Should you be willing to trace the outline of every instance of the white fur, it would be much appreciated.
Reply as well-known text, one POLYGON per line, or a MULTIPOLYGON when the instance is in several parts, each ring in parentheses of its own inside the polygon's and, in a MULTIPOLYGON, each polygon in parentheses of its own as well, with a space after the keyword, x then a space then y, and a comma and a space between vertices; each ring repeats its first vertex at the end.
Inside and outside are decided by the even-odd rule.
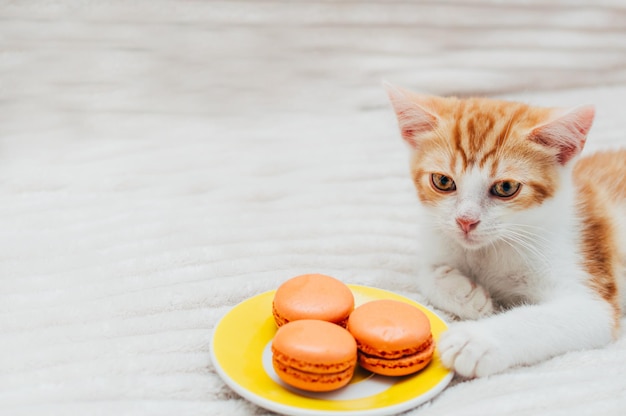
POLYGON ((556 195, 537 207, 520 212, 512 212, 505 204, 488 197, 487 191, 491 179, 476 168, 457 179, 457 192, 450 194, 438 207, 424 207, 419 233, 423 244, 424 262, 419 281, 420 290, 438 307, 469 321, 453 323, 440 340, 439 347, 443 363, 465 377, 486 376, 519 364, 532 364, 567 351, 597 347, 610 342, 613 328, 612 309, 585 285, 589 277, 581 268, 578 232, 579 223, 574 210, 574 189, 571 178, 571 168, 561 167, 561 185, 556 195), (454 220, 464 215, 478 216, 480 221, 469 242, 454 220), (494 306, 501 305, 499 314, 494 306))

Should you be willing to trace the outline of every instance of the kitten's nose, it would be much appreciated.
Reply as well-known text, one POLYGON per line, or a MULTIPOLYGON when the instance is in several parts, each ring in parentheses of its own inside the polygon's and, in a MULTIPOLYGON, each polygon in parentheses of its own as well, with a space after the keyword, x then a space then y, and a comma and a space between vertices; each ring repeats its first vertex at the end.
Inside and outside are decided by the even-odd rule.
POLYGON ((465 233, 469 233, 471 231, 476 228, 480 221, 480 220, 472 218, 464 217, 459 217, 455 219, 457 220, 456 221, 459 226, 465 233))

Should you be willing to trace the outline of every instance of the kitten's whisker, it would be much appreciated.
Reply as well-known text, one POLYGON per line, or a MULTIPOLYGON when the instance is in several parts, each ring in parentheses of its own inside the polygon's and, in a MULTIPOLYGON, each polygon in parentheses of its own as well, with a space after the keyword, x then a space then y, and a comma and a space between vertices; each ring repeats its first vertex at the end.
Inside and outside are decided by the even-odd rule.
MULTIPOLYGON (((507 224, 507 227, 499 227, 498 230, 504 233, 512 232, 518 235, 522 235, 526 238, 535 242, 541 242, 546 244, 550 244, 551 240, 547 238, 544 234, 546 234, 545 230, 540 227, 530 225, 522 224, 507 224), (536 229, 541 231, 541 233, 531 231, 523 228, 523 227, 536 229)), ((553 233, 548 232, 549 235, 553 233)))
MULTIPOLYGON (((539 242, 532 239, 528 236, 523 235, 516 232, 512 230, 508 230, 506 236, 513 240, 518 242, 525 247, 534 252, 540 253, 535 245, 539 245, 539 242)), ((541 253, 542 257, 544 255, 541 253)))
POLYGON ((542 234, 554 234, 554 233, 550 231, 545 229, 545 227, 538 226, 534 225, 517 223, 510 223, 509 222, 508 227, 519 228, 527 228, 539 230, 542 234))
MULTIPOLYGON (((526 240, 521 236, 514 233, 509 231, 509 232, 503 235, 502 239, 508 243, 513 247, 517 245, 521 246, 519 248, 523 249, 529 254, 533 255, 544 264, 550 264, 549 260, 544 253, 543 253, 536 247, 530 242, 526 240)), ((529 265, 528 261, 527 256, 523 256, 526 260, 529 265)))
POLYGON ((501 135, 502 139, 498 144, 498 149, 502 148, 503 143, 507 140, 510 132, 510 129, 512 125, 513 121, 513 117, 511 117, 508 122, 507 127, 503 136, 502 137, 501 135))
POLYGON ((550 245, 550 241, 544 238, 538 236, 525 234, 514 231, 509 231, 510 234, 523 241, 535 247, 542 249, 549 249, 550 245))
POLYGON ((490 246, 494 251, 495 257, 498 258, 499 258, 499 254, 498 247, 495 240, 490 240, 489 242, 490 246))
POLYGON ((505 237, 504 237, 500 240, 503 242, 513 249, 520 257, 524 262, 528 266, 530 266, 527 256, 522 253, 516 245, 507 238, 505 237))
MULTIPOLYGON (((537 268, 536 262, 531 262, 531 259, 529 257, 528 252, 519 247, 519 243, 512 240, 507 239, 503 240, 503 241, 517 253, 526 266, 530 269, 536 270, 537 268)), ((543 260, 542 262, 539 264, 543 264, 543 260)))
POLYGON ((545 237, 537 233, 535 233, 525 230, 521 230, 510 228, 506 231, 515 235, 520 238, 528 242, 536 245, 540 248, 549 249, 551 245, 551 241, 545 237))

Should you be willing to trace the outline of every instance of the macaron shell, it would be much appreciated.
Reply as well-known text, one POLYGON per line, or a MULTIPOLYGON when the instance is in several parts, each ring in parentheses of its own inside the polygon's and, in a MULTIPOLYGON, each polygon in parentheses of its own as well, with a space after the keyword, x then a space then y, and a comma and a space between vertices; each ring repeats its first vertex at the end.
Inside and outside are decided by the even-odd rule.
POLYGON ((386 358, 397 357, 412 353, 431 337, 431 326, 427 316, 417 308, 404 302, 386 299, 368 302, 355 309, 349 318, 347 328, 356 339, 361 349, 369 353, 378 352, 386 358))
POLYGON ((359 364, 364 368, 378 374, 393 376, 407 375, 422 369, 431 361, 435 347, 429 319, 422 311, 415 307, 403 302, 392 300, 377 300, 363 304, 353 311, 349 319, 347 328, 355 338, 357 343, 359 364))
POLYGON ((297 320, 284 325, 279 328, 272 342, 272 364, 278 376, 286 383, 295 387, 311 391, 330 391, 346 385, 352 377, 357 362, 357 343, 348 331, 332 323, 319 320, 297 320))
POLYGON ((347 285, 335 278, 320 274, 308 274, 292 278, 283 283, 277 290, 272 305, 272 311, 276 323, 279 327, 289 322, 301 319, 317 319, 335 323, 345 327, 346 321, 354 308, 354 296, 347 285))
POLYGON ((301 371, 289 366, 284 365, 283 363, 273 358, 272 364, 277 375, 286 383, 297 388, 309 391, 320 392, 336 390, 348 384, 353 376, 355 366, 350 367, 339 373, 327 374, 318 374, 301 371))
POLYGON ((344 368, 337 370, 337 366, 341 367, 356 361, 356 342, 352 335, 345 329, 331 323, 319 320, 298 320, 282 326, 278 330, 272 342, 272 351, 276 354, 286 357, 285 359, 292 360, 294 365, 297 363, 299 369, 310 371, 329 372, 340 371, 344 368))
POLYGON ((366 354, 384 358, 390 360, 404 357, 418 353, 424 349, 423 343, 421 344, 416 344, 412 347, 409 347, 401 349, 396 349, 390 348, 386 346, 381 347, 379 346, 383 344, 366 344, 357 340, 357 345, 360 351, 366 354))
POLYGON ((415 353, 398 358, 392 359, 379 357, 367 354, 359 353, 358 358, 359 365, 368 370, 378 374, 390 376, 402 376, 414 373, 422 369, 428 365, 432 359, 435 348, 435 342, 431 339, 429 343, 415 353))
POLYGON ((274 318, 274 320, 277 326, 280 327, 288 323, 289 321, 276 309, 276 305, 274 301, 272 304, 272 314, 274 318))
POLYGON ((306 360, 295 358, 291 355, 282 353, 278 348, 272 346, 273 360, 281 363, 286 366, 300 370, 305 372, 321 374, 329 374, 342 372, 349 368, 354 366, 356 362, 356 354, 344 360, 340 360, 334 361, 330 359, 325 362, 323 358, 311 360, 306 360))

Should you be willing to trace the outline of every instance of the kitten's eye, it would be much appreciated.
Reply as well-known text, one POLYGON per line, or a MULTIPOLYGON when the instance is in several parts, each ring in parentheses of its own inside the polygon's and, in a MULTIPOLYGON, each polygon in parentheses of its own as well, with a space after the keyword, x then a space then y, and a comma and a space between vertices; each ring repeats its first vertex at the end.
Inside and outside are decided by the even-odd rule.
POLYGON ((512 197, 517 194, 521 187, 521 183, 511 180, 505 180, 496 183, 493 185, 490 191, 492 195, 501 198, 508 198, 512 197))
POLYGON ((434 187, 438 190, 444 192, 451 192, 456 190, 456 185, 454 181, 449 177, 442 174, 434 173, 431 176, 431 182, 434 187))

